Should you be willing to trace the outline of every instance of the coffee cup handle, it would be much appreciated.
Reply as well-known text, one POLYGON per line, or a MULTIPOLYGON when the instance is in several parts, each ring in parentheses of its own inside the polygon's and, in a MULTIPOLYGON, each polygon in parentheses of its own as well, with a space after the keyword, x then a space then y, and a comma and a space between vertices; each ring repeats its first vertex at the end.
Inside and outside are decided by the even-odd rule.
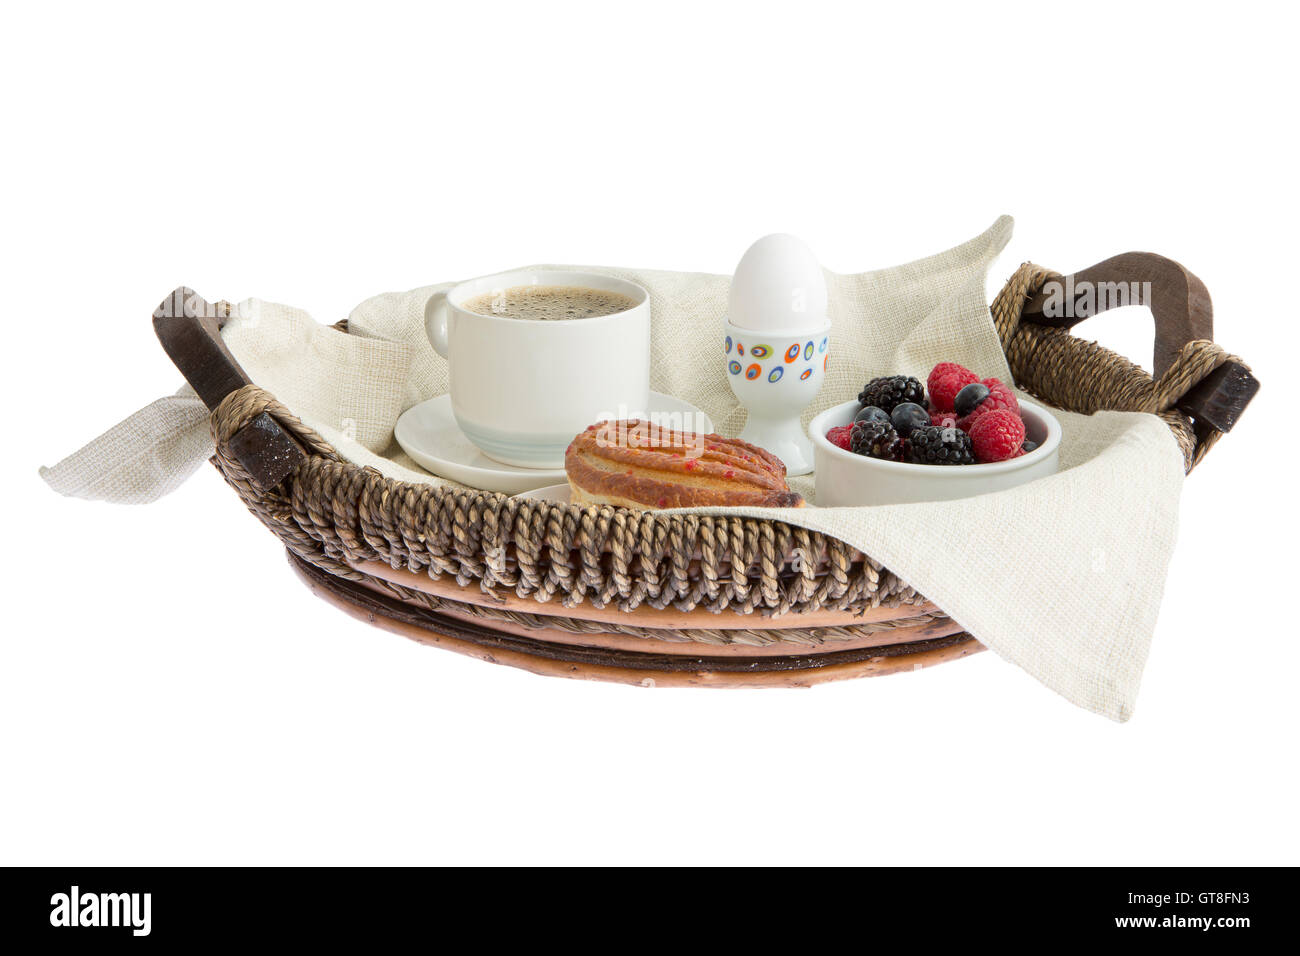
POLYGON ((445 358, 449 358, 448 328, 449 312, 447 305, 447 292, 435 292, 428 300, 425 307, 425 323, 426 333, 435 350, 445 358))

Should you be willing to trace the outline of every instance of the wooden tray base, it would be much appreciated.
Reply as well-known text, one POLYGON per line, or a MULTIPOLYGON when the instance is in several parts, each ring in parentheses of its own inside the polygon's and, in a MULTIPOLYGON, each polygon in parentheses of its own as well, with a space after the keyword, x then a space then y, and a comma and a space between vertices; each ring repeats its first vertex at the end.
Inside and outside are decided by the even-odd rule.
POLYGON ((527 636, 470 620, 413 607, 365 586, 332 575, 289 553, 290 565, 314 593, 358 619, 413 640, 490 662, 516 667, 541 675, 616 682, 651 687, 803 687, 825 682, 915 670, 978 653, 985 648, 965 632, 901 644, 825 650, 812 653, 753 656, 670 654, 585 645, 573 643, 575 635, 542 627, 527 636))

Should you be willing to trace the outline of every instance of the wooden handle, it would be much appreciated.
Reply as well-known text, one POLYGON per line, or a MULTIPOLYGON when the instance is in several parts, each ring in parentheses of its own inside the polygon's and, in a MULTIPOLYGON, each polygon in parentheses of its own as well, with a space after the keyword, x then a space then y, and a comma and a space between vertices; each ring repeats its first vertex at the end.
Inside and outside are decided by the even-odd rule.
POLYGON ((1112 308, 1125 305, 1146 305, 1155 319, 1153 373, 1157 379, 1167 371, 1185 344, 1194 340, 1213 340, 1213 309, 1208 290, 1200 279, 1173 260, 1151 253, 1130 252, 1110 258, 1062 279, 1050 281, 1026 304, 1022 314, 1024 320, 1060 328, 1070 328, 1086 319, 1112 308))
MULTIPOLYGON (((220 331, 231 309, 227 303, 210 304, 190 288, 180 287, 172 292, 152 314, 155 331, 165 351, 209 410, 215 410, 227 396, 252 383, 223 341, 220 331)), ((266 412, 262 412, 246 424, 230 439, 229 448, 247 472, 258 491, 264 493, 275 488, 307 458, 306 452, 296 440, 266 412)))
MULTIPOLYGON (((1155 325, 1153 370, 1156 381, 1168 372, 1186 344, 1196 340, 1213 341, 1213 306, 1205 283, 1178 262, 1153 253, 1131 252, 1115 256, 1059 280, 1052 280, 1023 307, 1022 320, 1060 328, 1070 328, 1085 319, 1119 305, 1145 305, 1151 310, 1155 325)), ((1259 388, 1259 383, 1245 366, 1229 360, 1214 370, 1178 401, 1178 408, 1193 418, 1200 434, 1207 428, 1229 432, 1259 388)))

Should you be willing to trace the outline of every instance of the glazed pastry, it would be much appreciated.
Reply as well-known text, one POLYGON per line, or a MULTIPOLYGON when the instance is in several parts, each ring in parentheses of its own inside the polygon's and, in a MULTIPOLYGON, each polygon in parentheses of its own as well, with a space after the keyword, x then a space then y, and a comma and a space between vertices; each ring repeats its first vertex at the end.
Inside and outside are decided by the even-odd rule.
POLYGON ((717 435, 674 431, 643 420, 598 422, 576 437, 566 451, 565 463, 572 499, 575 504, 607 504, 637 509, 713 506, 800 507, 804 499, 789 489, 785 477, 785 466, 777 456, 746 442, 717 435))

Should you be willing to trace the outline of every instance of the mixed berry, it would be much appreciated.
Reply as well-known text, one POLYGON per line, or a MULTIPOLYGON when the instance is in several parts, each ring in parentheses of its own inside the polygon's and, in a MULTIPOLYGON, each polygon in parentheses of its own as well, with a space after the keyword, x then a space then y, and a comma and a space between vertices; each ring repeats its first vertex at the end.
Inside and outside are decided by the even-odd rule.
POLYGON ((935 366, 924 385, 916 378, 901 375, 876 378, 867 383, 857 397, 861 405, 852 424, 833 428, 826 435, 833 444, 851 452, 881 459, 936 465, 957 465, 998 462, 1018 457, 1038 447, 1027 439, 1015 393, 997 378, 980 379, 975 373, 956 363, 944 362, 935 366))
POLYGON ((918 404, 925 402, 925 390, 923 385, 913 377, 899 375, 873 379, 863 388, 858 397, 859 405, 879 407, 886 412, 892 412, 896 405, 906 402, 918 404))

